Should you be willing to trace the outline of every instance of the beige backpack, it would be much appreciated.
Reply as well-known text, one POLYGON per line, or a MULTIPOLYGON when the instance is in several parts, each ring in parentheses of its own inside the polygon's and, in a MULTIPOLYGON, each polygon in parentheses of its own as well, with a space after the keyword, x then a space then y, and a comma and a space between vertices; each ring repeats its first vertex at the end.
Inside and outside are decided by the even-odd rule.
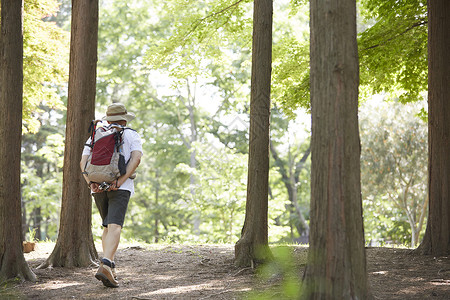
POLYGON ((96 128, 99 121, 93 121, 91 125, 92 134, 91 135, 91 142, 87 146, 91 147, 92 150, 89 156, 84 169, 84 174, 86 174, 90 182, 99 183, 110 183, 116 180, 117 178, 126 173, 126 164, 123 152, 123 131, 131 128, 121 126, 117 124, 111 124, 107 126, 96 128))

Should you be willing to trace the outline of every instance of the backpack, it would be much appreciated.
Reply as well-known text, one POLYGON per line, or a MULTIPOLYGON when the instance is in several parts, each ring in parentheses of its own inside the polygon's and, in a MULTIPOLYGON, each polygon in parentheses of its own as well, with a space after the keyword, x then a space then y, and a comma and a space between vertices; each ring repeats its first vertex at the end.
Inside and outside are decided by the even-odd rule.
POLYGON ((91 135, 91 142, 85 145, 91 147, 92 150, 89 156, 84 169, 84 174, 86 174, 90 182, 99 183, 110 183, 126 173, 126 165, 125 158, 123 154, 123 136, 124 130, 131 129, 114 123, 107 126, 97 128, 97 123, 102 121, 97 120, 92 122, 90 127, 91 135))

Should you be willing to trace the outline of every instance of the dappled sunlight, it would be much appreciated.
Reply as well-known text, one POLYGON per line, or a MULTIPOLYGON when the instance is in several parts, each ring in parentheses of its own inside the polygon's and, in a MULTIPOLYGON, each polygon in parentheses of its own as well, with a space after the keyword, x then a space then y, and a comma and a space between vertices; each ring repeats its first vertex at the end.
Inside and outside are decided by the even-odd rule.
POLYGON ((179 296, 183 294, 188 294, 194 291, 203 291, 204 294, 209 294, 216 291, 218 294, 230 292, 234 292, 239 291, 239 292, 250 291, 250 288, 242 288, 235 290, 233 289, 224 291, 220 281, 215 280, 206 283, 182 286, 179 285, 174 287, 158 289, 154 291, 140 294, 140 296, 154 296, 173 295, 177 295, 179 296))
POLYGON ((74 282, 70 282, 59 280, 53 280, 50 285, 48 284, 39 284, 35 286, 34 285, 34 289, 39 290, 52 290, 61 289, 73 286, 80 286, 80 287, 85 284, 84 283, 74 282))
POLYGON ((372 272, 372 274, 377 275, 386 275, 389 273, 386 271, 378 271, 376 272, 372 272))
POLYGON ((143 295, 147 295, 149 296, 153 295, 170 294, 177 294, 192 291, 204 289, 208 287, 212 287, 210 283, 206 283, 202 284, 184 286, 179 286, 159 289, 155 291, 143 294, 143 295))
MULTIPOLYGON (((432 285, 439 286, 448 286, 450 290, 450 280, 435 280, 431 282, 432 285)), ((449 293, 450 295, 450 291, 449 289, 449 293)))

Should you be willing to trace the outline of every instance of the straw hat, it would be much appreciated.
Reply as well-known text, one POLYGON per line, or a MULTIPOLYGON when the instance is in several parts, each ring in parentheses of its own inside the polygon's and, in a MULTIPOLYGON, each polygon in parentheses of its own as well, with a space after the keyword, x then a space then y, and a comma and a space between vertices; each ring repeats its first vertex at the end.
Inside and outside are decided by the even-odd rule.
POLYGON ((125 107, 122 103, 114 103, 110 105, 109 105, 106 112, 106 116, 103 117, 103 120, 110 121, 118 121, 123 120, 129 122, 135 118, 135 115, 132 113, 127 111, 125 107))

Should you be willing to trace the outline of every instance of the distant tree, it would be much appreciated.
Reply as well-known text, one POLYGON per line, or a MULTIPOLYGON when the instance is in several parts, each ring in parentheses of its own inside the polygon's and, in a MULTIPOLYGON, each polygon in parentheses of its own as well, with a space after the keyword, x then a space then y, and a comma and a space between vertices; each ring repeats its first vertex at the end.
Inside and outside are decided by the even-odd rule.
POLYGON ((309 247, 307 265, 304 277, 302 295, 303 299, 369 299, 364 241, 360 178, 360 151, 358 121, 358 88, 359 74, 356 35, 356 0, 334 0, 325 2, 317 0, 310 0, 311 26, 311 49, 310 53, 312 130, 311 153, 311 199, 309 247))
MULTIPOLYGON (((414 103, 402 104, 397 101, 364 103, 360 109, 360 125, 362 150, 361 157, 362 191, 364 206, 365 222, 376 223, 378 237, 393 239, 393 242, 408 243, 408 236, 390 236, 389 232, 400 232, 397 223, 406 222, 409 226, 409 239, 411 247, 415 247, 418 243, 421 230, 425 220, 427 209, 427 172, 427 129, 424 121, 417 116, 423 103, 414 103)), ((366 226, 366 233, 370 227, 366 226)))
MULTIPOLYGON (((185 135, 182 131, 182 128, 184 121, 181 117, 180 113, 178 111, 178 115, 179 127, 176 127, 180 134, 180 137, 183 143, 189 151, 190 155, 190 168, 195 169, 197 166, 196 150, 193 144, 196 143, 199 138, 198 129, 198 119, 197 112, 198 108, 196 102, 197 101, 196 94, 196 85, 191 86, 189 79, 186 79, 186 85, 187 93, 186 97, 181 96, 177 97, 181 104, 183 108, 187 111, 188 115, 187 119, 189 124, 189 134, 185 135)), ((193 229, 196 234, 199 234, 201 220, 200 217, 200 213, 196 211, 193 216, 193 229)), ((196 192, 195 188, 197 180, 195 175, 191 173, 189 176, 190 178, 190 195, 194 200, 196 197, 196 192)))
POLYGON ((29 280, 35 281, 36 277, 27 264, 23 255, 21 221, 20 167, 23 99, 23 34, 22 30, 23 2, 15 0, 1 0, 0 68, 0 170, 0 216, 0 281, 17 277, 29 280))
MULTIPOLYGON (((198 165, 196 169, 188 168, 185 166, 184 170, 195 172, 196 176, 198 193, 197 191, 195 199, 186 201, 188 205, 192 202, 195 210, 199 211, 202 222, 201 226, 202 240, 213 241, 221 240, 231 243, 236 242, 236 237, 240 237, 240 232, 245 211, 245 203, 247 172, 247 155, 236 153, 236 150, 229 149, 222 145, 216 144, 196 143, 192 145, 196 148, 198 165)), ((183 165, 177 165, 177 170, 183 171, 183 165)))
POLYGON ((87 266, 97 259, 98 255, 94 245, 91 227, 92 201, 84 179, 79 171, 79 164, 83 147, 88 135, 89 122, 94 119, 95 103, 98 19, 98 1, 82 0, 73 0, 69 84, 66 130, 63 175, 63 189, 59 233, 55 247, 51 255, 40 267, 43 268, 49 266, 78 267, 87 266))
POLYGON ((272 26, 273 4, 272 0, 255 0, 254 5, 253 24, 254 22, 253 35, 250 113, 249 155, 246 212, 241 237, 235 246, 235 264, 239 266, 249 266, 256 262, 272 258, 268 245, 268 186, 269 164, 269 136, 271 72, 272 46, 272 26))
POLYGON ((37 240, 56 239, 57 235, 57 222, 59 218, 60 205, 62 182, 62 171, 64 151, 64 129, 62 125, 54 122, 55 116, 59 116, 59 112, 46 107, 41 106, 38 108, 43 110, 43 114, 35 113, 40 124, 38 132, 34 133, 29 132, 22 135, 21 181, 23 232, 24 236, 32 227, 35 232, 35 237, 37 240))
POLYGON ((290 213, 296 216, 297 222, 294 224, 298 232, 299 236, 309 236, 309 226, 305 219, 304 215, 299 206, 298 201, 298 193, 297 188, 301 171, 305 167, 305 163, 310 154, 310 147, 307 148, 300 159, 296 159, 298 155, 293 155, 289 148, 289 155, 287 163, 281 158, 272 140, 270 143, 270 150, 278 170, 282 178, 283 183, 286 187, 290 204, 290 213))
POLYGON ((450 113, 449 99, 450 91, 450 57, 449 53, 450 43, 450 2, 446 0, 428 0, 428 85, 429 157, 428 167, 429 201, 429 211, 426 231, 423 241, 417 251, 424 254, 444 256, 450 254, 450 139, 450 124, 448 120, 450 113))

